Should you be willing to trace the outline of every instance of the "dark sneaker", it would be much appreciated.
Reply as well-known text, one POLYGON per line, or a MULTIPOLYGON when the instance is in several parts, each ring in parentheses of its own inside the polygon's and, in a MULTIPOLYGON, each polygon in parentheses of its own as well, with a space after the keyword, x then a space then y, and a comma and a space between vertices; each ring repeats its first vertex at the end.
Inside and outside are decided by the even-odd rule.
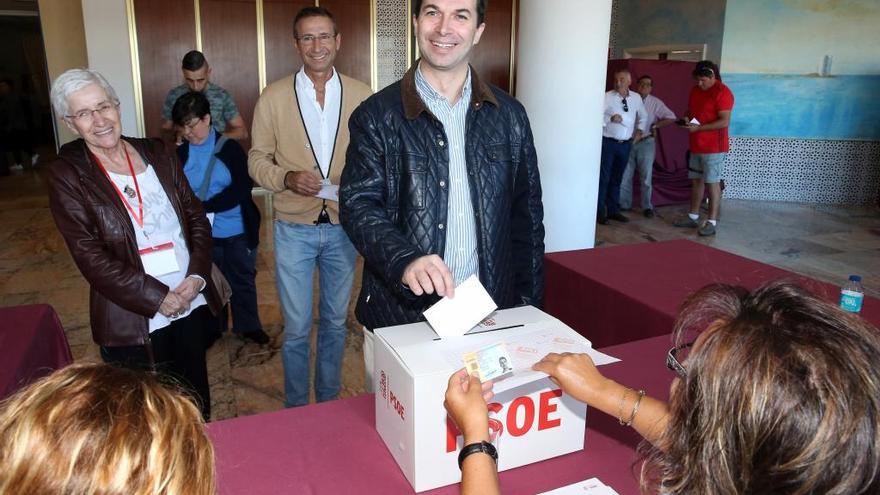
POLYGON ((608 217, 607 217, 603 215, 599 215, 601 216, 597 216, 597 224, 608 225, 609 223, 608 217))
POLYGON ((716 234, 716 226, 711 223, 707 221, 703 226, 698 229, 699 236, 712 236, 716 234))
POLYGON ((698 228, 699 226, 698 222, 690 217, 686 215, 673 222, 673 226, 677 227, 686 228, 698 228))
POLYGON ((649 218, 653 218, 655 215, 655 213, 653 209, 645 209, 643 212, 644 217, 649 218))
POLYGON ((608 219, 618 221, 622 223, 626 223, 630 220, 625 216, 619 212, 618 212, 613 213, 608 215, 608 219))
POLYGON ((242 333, 241 335, 244 339, 249 340, 261 345, 266 345, 270 340, 269 336, 262 330, 261 329, 242 333))

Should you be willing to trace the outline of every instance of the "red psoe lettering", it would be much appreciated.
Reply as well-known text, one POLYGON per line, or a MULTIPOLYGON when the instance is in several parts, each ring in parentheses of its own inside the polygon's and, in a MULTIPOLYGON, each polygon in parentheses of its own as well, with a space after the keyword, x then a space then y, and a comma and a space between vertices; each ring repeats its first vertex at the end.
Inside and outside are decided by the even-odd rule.
POLYGON ((511 402, 507 415, 507 429, 513 437, 521 436, 528 432, 534 420, 535 414, 535 409, 534 404, 530 397, 529 396, 519 397, 511 402), (517 425, 518 408, 524 408, 524 420, 522 426, 517 425))
POLYGON ((390 397, 389 400, 393 408, 398 414, 402 420, 405 420, 405 409, 403 404, 399 402, 393 392, 389 392, 390 397))
POLYGON ((561 397, 562 393, 561 389, 547 391, 540 394, 539 403, 538 430, 543 430, 555 427, 560 426, 561 422, 561 418, 550 419, 549 415, 557 411, 558 405, 557 403, 550 403, 550 399, 561 397))

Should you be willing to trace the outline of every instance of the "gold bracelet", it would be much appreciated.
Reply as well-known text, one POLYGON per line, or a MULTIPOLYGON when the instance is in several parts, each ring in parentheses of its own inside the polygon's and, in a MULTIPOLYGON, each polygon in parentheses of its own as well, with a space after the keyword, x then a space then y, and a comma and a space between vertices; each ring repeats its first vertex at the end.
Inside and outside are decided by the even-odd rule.
POLYGON ((624 392, 620 399, 619 403, 618 412, 618 418, 619 424, 625 426, 627 425, 623 419, 622 420, 625 400, 631 389, 625 388, 624 392))
POLYGON ((640 403, 645 394, 645 390, 638 390, 638 396, 634 405, 630 416, 628 420, 624 425, 627 426, 631 426, 638 411, 640 406, 640 403))

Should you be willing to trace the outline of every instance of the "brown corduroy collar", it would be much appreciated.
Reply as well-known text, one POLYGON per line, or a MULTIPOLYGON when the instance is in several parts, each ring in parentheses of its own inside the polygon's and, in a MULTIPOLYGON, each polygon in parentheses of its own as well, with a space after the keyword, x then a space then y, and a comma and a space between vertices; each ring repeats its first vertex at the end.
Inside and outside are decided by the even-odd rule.
MULTIPOLYGON (((431 113, 417 92, 415 80, 415 72, 419 63, 418 59, 406 73, 401 80, 401 94, 405 117, 410 120, 416 119, 423 112, 431 113)), ((472 91, 470 104, 474 109, 478 109, 482 106, 483 102, 488 102, 497 107, 499 105, 497 100, 490 87, 481 80, 472 65, 470 66, 471 82, 472 91)))

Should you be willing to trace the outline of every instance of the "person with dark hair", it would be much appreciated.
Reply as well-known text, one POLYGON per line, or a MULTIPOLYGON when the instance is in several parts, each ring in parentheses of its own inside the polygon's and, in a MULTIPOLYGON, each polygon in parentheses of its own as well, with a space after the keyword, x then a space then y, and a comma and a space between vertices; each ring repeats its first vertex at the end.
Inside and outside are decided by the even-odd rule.
POLYGON ((258 184, 274 193, 274 237, 277 287, 284 317, 284 338, 282 356, 285 378, 285 406, 290 407, 308 405, 310 388, 310 339, 313 323, 312 313, 313 275, 316 265, 320 273, 320 295, 314 387, 316 400, 320 402, 337 398, 341 385, 341 369, 345 340, 348 333, 346 323, 355 267, 356 252, 339 223, 337 189, 345 163, 344 152, 349 143, 348 120, 355 108, 372 93, 368 85, 339 73, 333 66, 342 39, 331 13, 323 7, 306 7, 297 14, 293 23, 294 45, 304 64, 299 71, 268 85, 259 97, 254 113, 252 147, 249 153, 249 173, 258 184))
POLYGON ((730 89, 723 83, 717 65, 705 59, 697 64, 692 74, 697 84, 691 89, 684 126, 690 133, 690 156, 688 166, 688 176, 691 181, 690 209, 688 215, 674 222, 675 227, 696 228, 699 236, 710 236, 715 235, 720 208, 721 196, 720 182, 722 178, 725 159, 729 149, 728 129, 734 104, 734 96, 730 89), (699 209, 707 187, 709 198, 709 214, 704 223, 699 223, 699 209))
POLYGON ((444 296, 454 297, 456 285, 476 275, 499 308, 543 304, 544 230, 540 172, 529 119, 523 105, 504 91, 485 82, 469 63, 486 27, 484 0, 438 0, 415 3, 412 21, 421 57, 400 80, 365 101, 353 115, 349 125, 352 137, 340 190, 342 224, 364 259, 363 280, 355 314, 364 327, 364 353, 367 388, 372 387, 374 329, 423 320, 423 311, 444 296))
MULTIPOLYGON (((253 184, 247 172, 247 157, 240 144, 220 134, 211 125, 212 115, 208 99, 202 92, 188 92, 177 99, 172 110, 172 117, 185 141, 176 150, 186 176, 212 222, 213 260, 233 289, 230 304, 233 332, 259 344, 269 343, 259 318, 255 281, 257 248, 259 241, 260 213, 250 194, 253 184)), ((228 327, 228 314, 225 307, 219 315, 219 329, 222 333, 228 327)), ((216 333, 209 332, 209 338, 217 337, 216 333)))
POLYGON ((183 137, 173 123, 172 110, 175 103, 182 95, 190 91, 204 93, 212 109, 212 127, 228 138, 238 140, 247 139, 249 135, 246 124, 240 114, 230 93, 225 89, 210 82, 211 68, 203 54, 199 51, 193 50, 183 56, 181 67, 184 79, 184 84, 175 87, 169 91, 166 97, 162 113, 163 122, 162 127, 163 132, 171 133, 175 131, 175 144, 181 145, 183 137))
POLYGON ((633 143, 628 162, 622 177, 620 192, 620 203, 621 209, 626 210, 632 207, 632 185, 634 173, 638 169, 640 181, 640 192, 643 215, 648 218, 654 217, 654 210, 652 202, 652 174, 655 155, 655 139, 659 128, 666 126, 675 122, 676 115, 667 107, 663 101, 651 94, 653 87, 653 79, 647 75, 642 75, 637 82, 637 92, 642 98, 645 109, 646 120, 648 131, 639 141, 633 143))
MULTIPOLYGON (((666 365, 675 375, 667 404, 603 377, 587 354, 547 354, 533 369, 547 373, 564 392, 619 420, 622 425, 631 426, 647 440, 639 447, 646 460, 641 477, 643 493, 784 495, 805 494, 880 494, 880 345, 880 331, 862 319, 785 282, 773 282, 750 292, 740 287, 721 285, 707 286, 691 296, 681 307, 674 334, 676 345, 667 354, 666 365)), ((452 375, 446 397, 448 411, 465 436, 476 441, 485 437, 487 410, 479 379, 452 375)), ((463 476, 477 478, 468 484, 490 483, 495 472, 481 454, 470 469, 465 461, 463 476)))
POLYGON ((622 180, 634 143, 639 143, 644 136, 648 135, 648 125, 646 112, 640 95, 630 90, 632 76, 629 70, 624 68, 615 71, 613 75, 613 89, 605 93, 599 183, 597 203, 597 223, 607 225, 610 219, 624 223, 630 220, 620 212, 620 194, 622 180))

